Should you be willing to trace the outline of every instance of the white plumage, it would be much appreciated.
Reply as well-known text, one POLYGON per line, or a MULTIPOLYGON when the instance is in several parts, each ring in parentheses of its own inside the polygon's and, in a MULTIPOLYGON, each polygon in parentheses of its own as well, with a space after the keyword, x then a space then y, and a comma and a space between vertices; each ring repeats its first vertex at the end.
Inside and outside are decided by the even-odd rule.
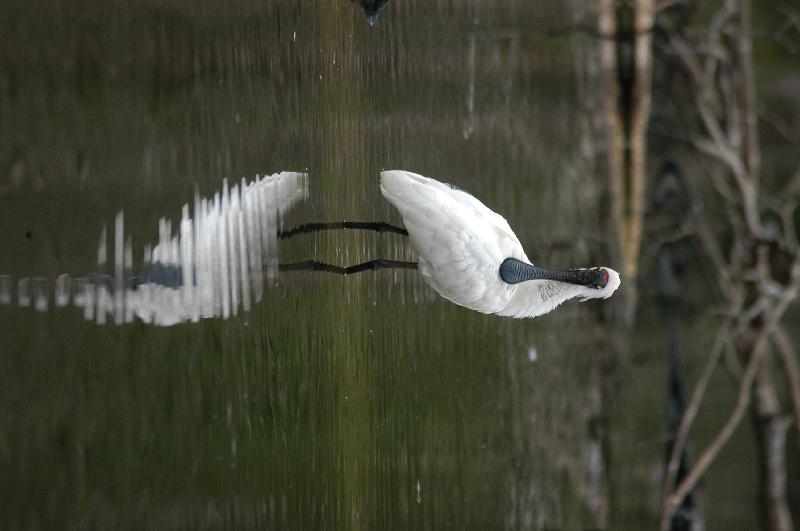
POLYGON ((470 194, 430 178, 404 171, 393 170, 381 172, 381 189, 384 196, 400 212, 412 242, 419 255, 419 269, 426 282, 440 295, 459 305, 484 313, 515 317, 535 317, 549 312, 563 302, 572 298, 609 298, 620 285, 619 273, 609 268, 597 268, 598 273, 605 277, 604 287, 593 287, 552 280, 529 280, 513 284, 506 283, 500 275, 500 265, 509 257, 531 264, 519 241, 504 218, 491 210, 470 194))

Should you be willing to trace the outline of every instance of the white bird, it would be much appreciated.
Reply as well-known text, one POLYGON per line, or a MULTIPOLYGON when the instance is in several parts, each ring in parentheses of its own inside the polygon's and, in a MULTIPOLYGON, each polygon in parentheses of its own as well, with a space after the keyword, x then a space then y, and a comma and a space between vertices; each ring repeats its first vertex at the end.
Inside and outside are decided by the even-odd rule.
POLYGON ((479 312, 519 318, 540 316, 551 311, 562 303, 572 298, 589 299, 610 297, 620 285, 619 274, 606 266, 558 271, 533 266, 506 220, 470 194, 430 178, 404 171, 394 170, 381 172, 381 190, 386 199, 400 212, 412 243, 419 255, 419 269, 425 280, 437 293, 454 303, 479 312))

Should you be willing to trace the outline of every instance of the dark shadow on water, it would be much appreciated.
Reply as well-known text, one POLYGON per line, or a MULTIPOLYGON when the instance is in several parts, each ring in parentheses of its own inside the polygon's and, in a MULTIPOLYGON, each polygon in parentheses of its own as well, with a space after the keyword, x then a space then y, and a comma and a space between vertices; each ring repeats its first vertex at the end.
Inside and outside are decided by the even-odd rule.
MULTIPOLYGON (((389 1, 390 0, 358 0, 362 8, 370 26, 373 26, 377 23, 380 12, 385 8, 389 1)), ((353 0, 355 4, 357 0, 353 0)))

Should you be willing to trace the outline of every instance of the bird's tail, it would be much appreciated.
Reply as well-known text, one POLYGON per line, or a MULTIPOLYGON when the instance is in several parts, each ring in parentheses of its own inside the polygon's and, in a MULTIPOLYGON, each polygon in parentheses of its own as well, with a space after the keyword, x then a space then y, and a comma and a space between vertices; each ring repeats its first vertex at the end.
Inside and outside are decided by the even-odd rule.
POLYGON ((401 170, 389 170, 381 172, 381 189, 391 189, 398 186, 407 186, 411 183, 414 182, 425 185, 430 185, 437 182, 432 179, 412 172, 401 170))
POLYGON ((381 172, 380 184, 382 195, 399 210, 402 204, 402 199, 406 194, 412 181, 406 172, 399 170, 390 170, 381 172))
POLYGON ((419 186, 421 185, 426 187, 432 185, 438 187, 445 186, 434 180, 424 176, 410 172, 401 170, 388 170, 381 172, 380 184, 382 193, 386 199, 402 212, 403 206, 414 202, 414 198, 418 196, 419 186))
POLYGON ((399 170, 390 170, 386 171, 382 171, 380 175, 380 182, 381 190, 384 196, 396 195, 409 180, 406 172, 399 170))

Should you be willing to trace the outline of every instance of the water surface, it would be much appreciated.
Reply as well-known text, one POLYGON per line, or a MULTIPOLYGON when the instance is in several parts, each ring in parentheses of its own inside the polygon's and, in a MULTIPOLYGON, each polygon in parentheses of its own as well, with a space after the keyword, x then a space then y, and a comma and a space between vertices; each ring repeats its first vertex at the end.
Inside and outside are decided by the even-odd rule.
MULTIPOLYGON (((0 65, 0 165, 0 268, 12 293, 21 278, 47 284, 47 310, 0 304, 0 492, 0 509, 9 528, 234 528, 347 529, 584 528, 597 521, 603 484, 600 448, 600 363, 606 351, 601 302, 571 303, 542 319, 517 321, 472 313, 439 298, 411 271, 381 271, 348 277, 296 271, 264 279, 264 295, 245 312, 161 328, 137 317, 117 326, 86 318, 82 308, 57 306, 53 293, 57 276, 115 275, 109 253, 106 271, 98 271, 98 238, 106 226, 111 254, 117 213, 124 212, 124 235, 131 240, 131 274, 144 269, 145 244, 159 242, 158 222, 165 217, 177 232, 183 205, 221 190, 223 178, 232 183, 286 170, 308 173, 308 197, 281 217, 281 228, 309 221, 382 220, 400 224, 399 216, 379 196, 379 170, 406 169, 455 183, 505 215, 534 260, 551 268, 588 265, 608 260, 607 237, 601 232, 603 175, 593 162, 598 145, 585 58, 594 42, 578 26, 575 6, 561 2, 390 2, 371 27, 358 4, 346 2, 43 2, 13 2, 0 10, 0 30, 6 42, 0 65)), ((401 235, 342 231, 303 235, 276 243, 280 262, 312 259, 347 266, 375 258, 414 260, 414 253, 401 235)), ((639 415, 646 453, 660 453, 660 416, 639 415)))

